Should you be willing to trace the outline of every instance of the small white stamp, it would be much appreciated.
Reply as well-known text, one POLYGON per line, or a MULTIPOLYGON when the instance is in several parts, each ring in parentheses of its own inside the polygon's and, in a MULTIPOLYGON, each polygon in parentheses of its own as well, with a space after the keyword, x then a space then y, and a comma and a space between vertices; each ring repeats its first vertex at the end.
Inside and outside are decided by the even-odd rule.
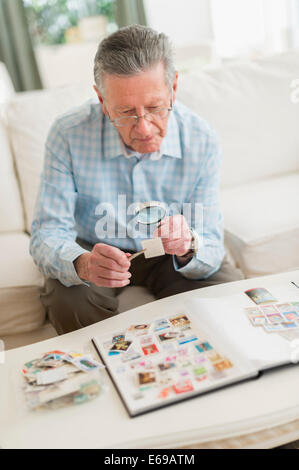
POLYGON ((149 258, 163 255, 166 253, 165 252, 161 238, 155 238, 151 239, 148 239, 141 242, 142 246, 145 250, 144 254, 145 258, 149 258))

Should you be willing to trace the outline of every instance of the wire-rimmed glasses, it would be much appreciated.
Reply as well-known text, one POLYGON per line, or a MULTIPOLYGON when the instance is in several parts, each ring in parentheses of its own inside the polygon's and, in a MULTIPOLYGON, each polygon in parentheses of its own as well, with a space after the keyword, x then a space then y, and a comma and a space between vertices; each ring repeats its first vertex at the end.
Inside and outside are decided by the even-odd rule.
POLYGON ((111 123, 112 123, 117 127, 125 127, 129 126, 138 125, 139 119, 143 118, 150 122, 158 122, 166 118, 172 110, 172 93, 171 95, 170 107, 168 108, 161 107, 161 108, 154 109, 148 112, 141 116, 137 116, 135 115, 119 117, 112 120, 109 118, 111 123))

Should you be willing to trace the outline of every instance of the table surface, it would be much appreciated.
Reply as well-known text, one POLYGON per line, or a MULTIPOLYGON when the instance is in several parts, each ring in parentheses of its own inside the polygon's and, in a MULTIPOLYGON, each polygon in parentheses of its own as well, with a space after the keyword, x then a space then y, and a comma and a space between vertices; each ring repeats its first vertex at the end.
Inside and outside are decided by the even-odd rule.
POLYGON ((285 367, 266 373, 259 378, 242 383, 157 410, 135 418, 129 417, 107 373, 103 372, 106 389, 99 397, 88 403, 52 411, 31 412, 26 410, 18 388, 20 367, 26 362, 49 350, 58 349, 65 350, 90 351, 96 358, 97 356, 91 341, 92 336, 120 329, 129 323, 142 322, 159 315, 168 314, 176 304, 192 297, 216 297, 238 293, 252 287, 265 287, 271 290, 271 286, 295 281, 299 286, 299 271, 285 273, 233 282, 187 292, 146 304, 106 320, 74 332, 31 345, 10 350, 5 353, 5 361, 0 366, 0 448, 136 448, 273 447, 299 438, 299 371, 297 366, 285 367))

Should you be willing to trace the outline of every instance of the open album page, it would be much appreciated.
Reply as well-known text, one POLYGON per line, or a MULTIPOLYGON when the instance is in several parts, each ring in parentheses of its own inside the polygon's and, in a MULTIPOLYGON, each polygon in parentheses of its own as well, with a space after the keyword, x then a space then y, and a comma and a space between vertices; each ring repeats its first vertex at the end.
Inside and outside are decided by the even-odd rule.
POLYGON ((234 295, 224 296, 220 298, 202 298, 192 299, 188 301, 189 308, 196 312, 199 320, 232 347, 250 360, 257 369, 261 370, 298 361, 299 331, 299 291, 291 283, 271 287, 271 293, 266 289, 259 287, 234 295))
POLYGON ((93 342, 107 367, 115 385, 130 415, 135 416, 144 412, 167 405, 255 376, 258 372, 241 354, 215 334, 213 330, 205 327, 205 321, 200 321, 200 315, 190 307, 178 302, 171 312, 158 316, 154 316, 144 323, 136 324, 128 324, 126 328, 93 338, 93 342))

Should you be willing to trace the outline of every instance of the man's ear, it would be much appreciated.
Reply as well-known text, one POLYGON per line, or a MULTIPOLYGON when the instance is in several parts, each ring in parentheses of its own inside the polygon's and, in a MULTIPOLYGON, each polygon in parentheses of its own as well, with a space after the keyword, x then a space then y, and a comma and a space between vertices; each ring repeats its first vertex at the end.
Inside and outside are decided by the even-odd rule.
POLYGON ((178 71, 176 71, 174 80, 173 81, 172 87, 173 93, 173 102, 175 101, 177 88, 178 82, 178 71))
POLYGON ((104 113, 107 114, 107 112, 106 107, 104 103, 103 97, 100 92, 96 86, 95 84, 93 87, 97 95, 102 107, 104 113))

